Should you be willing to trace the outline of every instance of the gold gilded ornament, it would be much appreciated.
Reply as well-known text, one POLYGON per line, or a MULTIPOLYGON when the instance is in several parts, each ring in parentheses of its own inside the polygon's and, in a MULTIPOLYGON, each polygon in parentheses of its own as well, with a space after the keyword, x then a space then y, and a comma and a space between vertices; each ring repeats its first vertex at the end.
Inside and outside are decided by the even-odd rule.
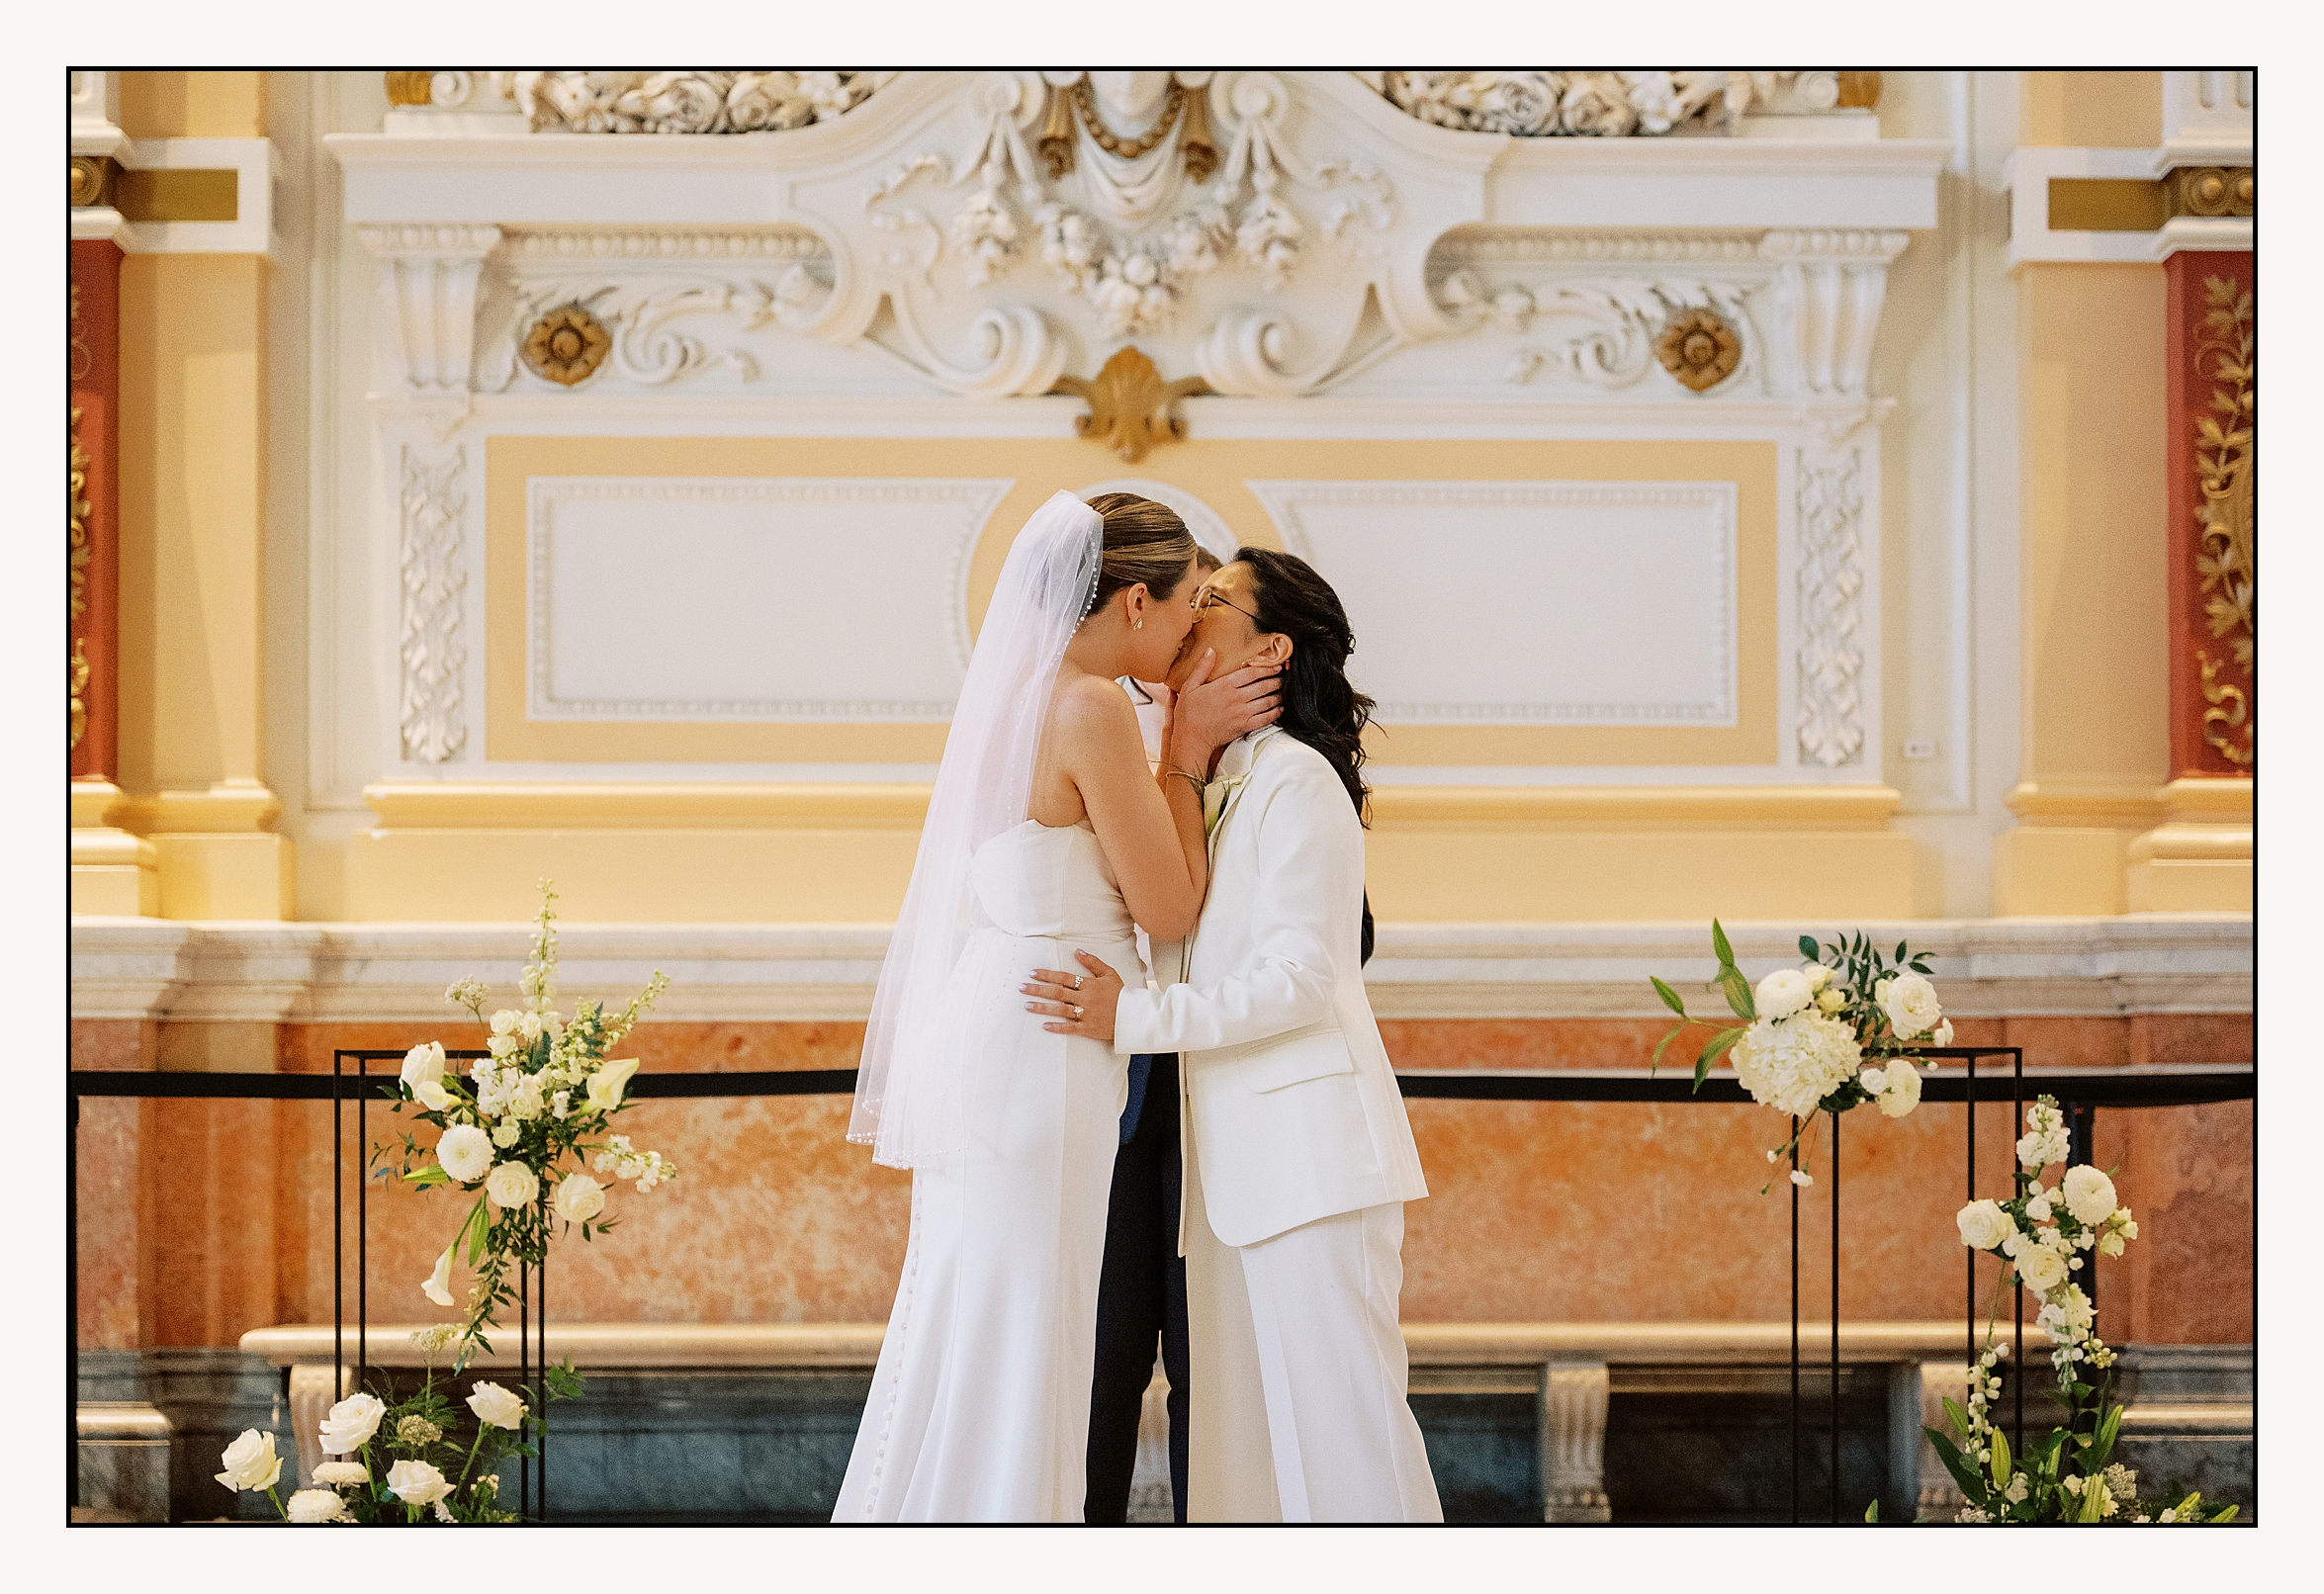
POLYGON ((1075 167, 1074 146, 1075 134, 1071 88, 1051 86, 1042 133, 1036 145, 1046 168, 1049 181, 1056 181, 1071 173, 1075 167))
POLYGON ((85 657, 83 639, 75 638, 69 664, 68 720, 69 724, 68 751, 75 750, 86 733, 87 714, 84 696, 90 680, 90 666, 85 657))
POLYGON ((611 339, 603 325, 591 312, 576 302, 549 310, 535 323, 523 340, 521 351, 527 367, 546 380, 570 387, 584 381, 598 369, 610 349, 611 339))
POLYGON ((1180 398, 1211 391, 1200 376, 1164 383, 1149 358, 1132 346, 1117 349, 1093 380, 1063 376, 1051 391, 1085 398, 1090 409, 1075 418, 1076 434, 1099 441, 1129 463, 1141 460, 1153 445, 1184 437, 1184 420, 1170 412, 1180 398))
POLYGON ((1704 392, 1731 377, 1739 364, 1742 350, 1739 336, 1716 312, 1698 308, 1684 312, 1671 320, 1657 339, 1655 350, 1658 360, 1683 386, 1696 393, 1704 392))
POLYGON ((431 104, 432 70, 402 70, 384 72, 386 92, 391 106, 425 106, 431 104))

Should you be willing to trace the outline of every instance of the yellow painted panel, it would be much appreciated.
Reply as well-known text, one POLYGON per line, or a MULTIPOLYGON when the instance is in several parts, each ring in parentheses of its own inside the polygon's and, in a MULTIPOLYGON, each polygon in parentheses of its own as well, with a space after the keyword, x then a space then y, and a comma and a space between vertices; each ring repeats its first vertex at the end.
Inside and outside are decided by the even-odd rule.
POLYGON ((133 865, 75 865, 70 870, 70 913, 85 916, 158 916, 158 878, 153 870, 133 865))
POLYGON ((287 837, 270 834, 233 835, 158 835, 151 839, 159 863, 162 916, 174 920, 245 920, 286 921, 295 918, 293 844, 287 837))
MULTIPOLYGON (((1010 542, 1033 508, 1054 490, 1125 475, 1118 461, 1076 439, 667 438, 496 436, 488 444, 488 750, 492 759, 536 761, 929 762, 940 757, 940 725, 550 723, 525 719, 525 483, 530 476, 1014 477, 1018 484, 994 512, 971 565, 970 612, 979 623, 1010 542)), ((1244 483, 1256 479, 1385 480, 1716 481, 1739 485, 1739 724, 1733 728, 1409 726, 1379 732, 1368 742, 1380 763, 1414 765, 1769 765, 1777 759, 1777 447, 1771 442, 1642 442, 1207 439, 1172 445, 1147 457, 1136 473, 1195 493, 1218 512, 1241 542, 1280 547, 1271 519, 1244 483)))
POLYGON ((2255 872, 2251 859, 2238 860, 2153 859, 2130 865, 2126 879, 2126 908, 2131 913, 2253 913, 2255 905, 2255 872))
POLYGON ((2162 141, 2162 81, 2160 71, 2034 71, 2020 74, 2020 141, 2033 146, 2153 148, 2162 141))
POLYGON ((1369 839, 1367 880, 1376 916, 1397 922, 1760 919, 1834 921, 1914 917, 1914 841, 1904 835, 1862 833, 1625 833, 1531 835, 1422 835, 1383 832, 1369 839))
POLYGON ((261 136, 266 134, 264 73, 253 71, 132 71, 121 74, 120 126, 133 138, 261 136))
POLYGON ((198 787, 259 777, 262 737, 261 570, 265 485, 265 263, 261 257, 225 255, 130 255, 122 265, 121 756, 125 788, 198 787))
MULTIPOLYGON (((557 880, 562 912, 575 922, 891 923, 902 899, 918 841, 913 831, 377 831, 348 840, 345 913, 356 921, 506 922, 523 919, 535 907, 534 882, 544 875, 557 880)), ((1368 884, 1379 917, 1406 922, 1744 918, 1912 918, 1914 843, 1905 836, 1879 832, 1380 832, 1368 841, 1368 884)))
MULTIPOLYGON (((364 789, 383 831, 465 830, 559 830, 886 831, 918 835, 931 790, 925 785, 865 784, 510 782, 383 782, 364 789)), ((1775 831, 1884 830, 1902 800, 1896 789, 1880 786, 1742 786, 1595 787, 1380 786, 1371 794, 1375 831, 1526 833, 1541 831, 1663 830, 1775 831)))
POLYGON ((2167 536, 2165 285, 2161 266, 2035 264, 2019 271, 2022 778, 2039 786, 2116 783, 2160 788, 2168 767, 2167 536))
POLYGON ((2113 915, 2124 912, 2124 857, 2132 833, 2118 830, 2021 827, 1995 837, 1993 912, 1997 917, 2113 915))
POLYGON ((559 912, 575 922, 822 923, 892 922, 900 906, 919 841, 916 828, 890 831, 469 831, 376 832, 351 837, 346 845, 346 916, 355 921, 516 921, 537 910, 536 880, 553 877, 561 896, 559 912))

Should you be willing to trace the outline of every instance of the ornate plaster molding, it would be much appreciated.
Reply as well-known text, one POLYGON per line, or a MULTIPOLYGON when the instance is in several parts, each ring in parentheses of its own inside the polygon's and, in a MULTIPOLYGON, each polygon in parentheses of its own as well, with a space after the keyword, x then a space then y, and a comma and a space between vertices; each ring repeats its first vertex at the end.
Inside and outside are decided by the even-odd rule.
POLYGON ((502 112, 512 105, 534 133, 721 134, 785 131, 839 118, 899 75, 893 71, 815 71, 679 69, 659 71, 450 70, 387 72, 389 97, 392 105, 453 114, 502 112))
POLYGON ((1824 467, 1800 461, 1798 491, 1798 751, 1801 760, 1834 768, 1860 763, 1865 744, 1860 680, 1866 659, 1862 639, 1862 497, 1858 477, 1859 456, 1851 451, 1842 461, 1824 467))
POLYGON ((429 462, 407 447, 402 453, 401 524, 400 735, 402 756, 422 762, 441 763, 455 758, 465 747, 467 731, 463 710, 463 675, 467 662, 462 627, 466 575, 461 562, 461 524, 466 505, 464 445, 447 456, 429 462))
POLYGON ((1664 136, 1737 132, 1744 115, 1817 116, 1866 111, 1878 99, 1879 73, 1790 69, 1753 71, 1686 69, 1612 71, 1537 69, 1516 71, 1440 71, 1390 70, 1381 74, 1380 90, 1392 105, 1419 120, 1463 131, 1497 133, 1523 137, 1579 136, 1664 136))

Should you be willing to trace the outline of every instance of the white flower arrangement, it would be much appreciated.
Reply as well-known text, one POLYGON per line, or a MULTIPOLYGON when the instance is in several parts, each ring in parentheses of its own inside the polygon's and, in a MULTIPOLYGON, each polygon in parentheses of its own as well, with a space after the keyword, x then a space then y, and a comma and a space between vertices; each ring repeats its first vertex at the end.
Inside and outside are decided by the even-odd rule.
POLYGON ((1990 1413, 2003 1388, 2004 1350, 1994 1344, 1994 1325, 1969 1380, 1966 1408, 1948 1398, 1944 1403, 1952 1433, 1923 1429, 1967 1500, 1954 1520, 1963 1523, 2219 1523, 2234 1519, 2234 1504, 2206 1516, 2199 1493, 2177 1490, 2163 1501, 2141 1502, 2135 1472, 2108 1460, 2120 1428, 2122 1408, 2109 1399, 2114 1353, 2095 1332, 2096 1307, 2072 1275, 2084 1271, 2087 1253, 2117 1256, 2139 1231, 2129 1207, 2118 1205, 2110 1175, 2090 1165, 2069 1168, 2055 1186, 2044 1188, 2040 1175, 2071 1155, 2064 1117, 2055 1099, 2044 1095, 2026 1114, 2027 1131, 2017 1144, 2016 1196, 2008 1201, 1974 1200, 1955 1214, 1961 1243, 2009 1262, 1996 1281, 1995 1319, 2004 1286, 2013 1279, 2041 1300, 2036 1322, 2051 1337, 2053 1365, 2069 1422, 2015 1458, 1990 1413))
MULTIPOLYGON (((509 1455, 533 1455, 541 1426, 521 1394, 492 1381, 476 1381, 465 1403, 474 1434, 461 1435, 462 1412, 435 1381, 435 1356, 460 1339, 460 1324, 441 1323, 413 1332, 411 1342, 426 1358, 426 1377, 418 1392, 387 1400, 367 1392, 352 1393, 334 1404, 318 1425, 321 1447, 330 1459, 315 1466, 310 1485, 282 1501, 275 1487, 281 1468, 273 1434, 246 1430, 223 1454, 219 1481, 230 1489, 264 1490, 284 1521, 294 1525, 380 1524, 504 1524, 517 1520, 514 1512, 500 1508, 496 1467, 509 1455)), ((547 1398, 552 1401, 578 1397, 582 1381, 569 1365, 545 1367, 547 1398)))
POLYGON ((463 1322, 446 1326, 460 1347, 455 1371, 489 1343, 498 1309, 514 1299, 508 1279, 514 1263, 541 1264, 552 1233, 580 1224, 584 1241, 611 1230, 602 1187, 580 1172, 596 1153, 595 1167, 645 1193, 678 1176, 678 1169, 658 1153, 634 1151, 627 1136, 598 1137, 629 1104, 627 1092, 639 1060, 608 1056, 669 984, 659 971, 622 1012, 609 1016, 600 1004, 582 1002, 569 1018, 555 1007, 557 958, 553 888, 544 880, 531 953, 519 982, 525 1006, 487 1014, 488 987, 473 978, 456 981, 446 991, 447 1001, 470 1010, 486 1032, 489 1055, 475 1061, 465 1082, 447 1064, 444 1046, 432 1040, 411 1048, 390 1093, 440 1132, 432 1149, 402 1136, 402 1178, 422 1192, 449 1185, 476 1198, 420 1289, 435 1305, 454 1306, 451 1272, 462 1261, 475 1270, 463 1322))
POLYGON ((1922 1078, 1902 1051, 1907 1044, 1950 1045, 1953 1036, 1922 955, 1900 941, 1890 958, 1859 932, 1826 944, 1804 934, 1797 942, 1807 961, 1799 967, 1776 969, 1752 987, 1739 969, 1721 924, 1714 920, 1711 932, 1719 969, 1705 988, 1722 993, 1740 1023, 1721 1029, 1689 1015, 1677 991, 1657 977, 1652 981, 1658 998, 1680 1020, 1655 1047, 1649 1071, 1658 1068, 1664 1049, 1680 1034, 1698 1024, 1716 1029, 1695 1061, 1697 1089, 1722 1056, 1728 1056, 1751 1100, 1800 1120, 1791 1141, 1767 1154, 1771 1164, 1789 1156, 1794 1185, 1814 1183, 1802 1169, 1801 1136, 1812 1133, 1822 1114, 1871 1104, 1886 1117, 1899 1118, 1914 1112, 1922 1100, 1922 1078))

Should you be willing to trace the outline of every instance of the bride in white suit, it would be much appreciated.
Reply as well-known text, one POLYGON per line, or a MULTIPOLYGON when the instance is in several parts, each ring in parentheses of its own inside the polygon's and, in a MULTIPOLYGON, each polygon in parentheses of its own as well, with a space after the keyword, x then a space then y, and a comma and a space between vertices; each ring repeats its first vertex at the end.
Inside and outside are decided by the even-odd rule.
MULTIPOLYGON (((1193 625, 1195 543, 1171 509, 1126 493, 1087 502, 1059 492, 1036 512, 1012 545, 966 673, 867 1030, 849 1138, 872 1143, 876 1162, 913 1171, 911 1228, 902 1276, 834 1521, 1082 1521, 1098 1288, 1127 1062, 1103 1043, 1048 1034, 1008 993, 1025 968, 1093 945, 1119 962, 1134 960, 1133 921, 1158 938, 1185 935, 1203 901, 1208 866, 1197 790, 1150 767, 1133 707, 1115 677, 1163 675, 1193 625)), ((1211 681, 1201 663, 1170 711, 1173 757, 1207 761, 1216 748, 1275 717, 1272 670, 1253 668, 1211 681)))
POLYGON ((1181 1247, 1187 1259, 1191 1394, 1189 1521, 1442 1521, 1422 1437, 1406 1401, 1408 1369, 1398 1314, 1404 1202, 1427 1195, 1415 1144, 1360 974, 1364 861, 1361 733, 1371 706, 1343 674, 1354 640, 1336 593, 1296 557, 1247 548, 1205 586, 1188 652, 1214 652, 1220 664, 1282 670, 1281 723, 1240 737, 1200 769, 1175 771, 1203 787, 1210 856, 1208 896, 1189 940, 1152 946, 1158 989, 1125 988, 1107 959, 1079 949, 1074 970, 1037 969, 1020 989, 1053 1033, 1111 1041, 1117 1053, 1180 1052, 1184 1164, 1181 1247))

